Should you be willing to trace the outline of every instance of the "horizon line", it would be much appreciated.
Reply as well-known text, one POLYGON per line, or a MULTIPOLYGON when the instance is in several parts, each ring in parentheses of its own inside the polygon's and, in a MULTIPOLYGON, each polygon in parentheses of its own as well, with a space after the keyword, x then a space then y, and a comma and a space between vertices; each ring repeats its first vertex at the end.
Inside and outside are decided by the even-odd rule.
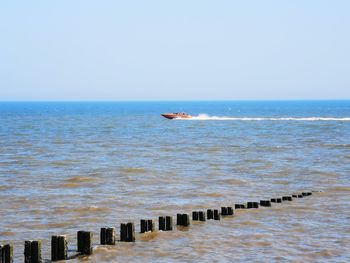
POLYGON ((350 97, 345 99, 162 99, 131 99, 109 100, 0 100, 0 103, 23 102, 30 102, 34 103, 39 102, 50 102, 54 103, 61 102, 88 102, 102 103, 105 102, 232 102, 247 101, 252 102, 257 101, 255 102, 271 101, 269 102, 276 101, 274 102, 283 101, 350 101, 350 97))

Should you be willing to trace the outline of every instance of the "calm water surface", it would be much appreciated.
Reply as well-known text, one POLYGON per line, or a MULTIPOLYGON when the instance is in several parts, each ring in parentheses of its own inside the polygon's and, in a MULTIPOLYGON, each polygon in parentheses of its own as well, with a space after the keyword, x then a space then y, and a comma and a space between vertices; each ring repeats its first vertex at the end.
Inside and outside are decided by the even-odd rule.
MULTIPOLYGON (((350 262, 350 101, 325 101, 267 102, 146 102, 80 103, 0 103, 0 243, 10 242, 15 245, 16 262, 23 262, 23 241, 30 239, 42 239, 44 258, 50 258, 50 237, 54 234, 67 234, 71 250, 75 248, 77 230, 94 231, 94 243, 99 244, 99 227, 118 226, 123 222, 134 221, 138 232, 140 218, 157 218, 161 215, 175 215, 180 212, 227 206, 240 202, 254 201, 304 190, 322 190, 310 197, 257 210, 237 211, 234 218, 192 225, 188 230, 180 229, 170 232, 159 232, 143 235, 137 234, 135 244, 119 244, 111 247, 97 247, 89 262, 279 262, 350 262), (195 116, 194 120, 168 120, 160 117, 161 112, 185 111, 195 116)), ((76 262, 86 261, 86 258, 69 261, 76 262)))

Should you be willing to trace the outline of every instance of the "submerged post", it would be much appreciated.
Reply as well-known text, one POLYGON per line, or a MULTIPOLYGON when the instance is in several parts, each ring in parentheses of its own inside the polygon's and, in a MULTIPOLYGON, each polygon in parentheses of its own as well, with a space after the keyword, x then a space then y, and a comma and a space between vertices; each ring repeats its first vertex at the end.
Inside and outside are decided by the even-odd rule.
POLYGON ((214 209, 214 220, 220 220, 220 215, 218 210, 216 209, 214 209))
POLYGON ((115 229, 113 228, 101 228, 100 235, 100 244, 103 245, 115 245, 115 229))
POLYGON ((153 232, 154 230, 154 223, 152 219, 148 219, 150 220, 147 220, 147 231, 153 232))
POLYGON ((2 262, 5 263, 13 263, 13 245, 9 244, 4 244, 6 245, 2 246, 1 250, 2 262))
POLYGON ((199 215, 198 211, 193 211, 192 214, 192 220, 194 221, 198 221, 199 219, 199 215))
POLYGON ((68 249, 66 237, 65 235, 56 235, 51 237, 51 259, 52 261, 63 260, 67 259, 68 249))
POLYGON ((92 247, 92 234, 91 232, 83 231, 78 231, 77 234, 77 252, 88 255, 91 255, 93 250, 92 247))
POLYGON ((120 233, 120 241, 127 242, 135 242, 135 233, 134 224, 130 222, 129 223, 123 224, 123 223, 121 224, 120 233))
POLYGON ((282 199, 284 201, 292 201, 292 197, 290 196, 283 196, 282 199))
POLYGON ((229 216, 232 215, 234 215, 234 211, 233 207, 227 207, 227 212, 229 216))
POLYGON ((159 230, 166 231, 172 231, 173 229, 173 218, 171 216, 168 216, 164 217, 159 217, 159 230))
POLYGON ((227 207, 221 207, 221 215, 223 216, 227 216, 228 214, 227 207))
POLYGON ((172 231, 173 229, 173 220, 172 216, 166 216, 165 220, 166 226, 166 231, 172 231))
POLYGON ((130 222, 128 223, 127 224, 127 241, 130 242, 135 242, 135 233, 134 224, 130 222))
POLYGON ((260 206, 269 207, 271 207, 271 201, 269 200, 260 200, 260 206))
POLYGON ((147 232, 148 229, 147 224, 148 226, 147 220, 141 219, 140 222, 140 233, 144 233, 147 232))
POLYGON ((159 230, 161 231, 165 231, 166 229, 166 221, 165 217, 161 216, 158 218, 158 222, 159 230))
POLYGON ((207 219, 209 220, 214 219, 214 213, 212 209, 208 209, 207 212, 207 219))
POLYGON ((177 214, 176 226, 177 225, 182 225, 182 214, 177 214))
POLYGON ((28 240, 30 241, 25 241, 24 256, 24 262, 27 263, 42 263, 41 248, 41 241, 36 241, 28 240))
POLYGON ((199 214, 199 221, 206 221, 206 216, 204 211, 200 211, 198 212, 199 214))
POLYGON ((182 226, 189 226, 190 224, 190 218, 188 214, 177 214, 177 225, 182 226))
POLYGON ((221 215, 224 216, 229 216, 234 214, 233 208, 231 207, 221 207, 221 215))

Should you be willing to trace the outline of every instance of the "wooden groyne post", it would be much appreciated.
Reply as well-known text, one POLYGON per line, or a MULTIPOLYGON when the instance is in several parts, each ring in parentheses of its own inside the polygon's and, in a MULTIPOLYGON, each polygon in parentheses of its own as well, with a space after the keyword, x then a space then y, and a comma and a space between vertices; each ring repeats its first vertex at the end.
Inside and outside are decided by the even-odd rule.
POLYGON ((207 209, 207 219, 209 220, 214 219, 214 213, 212 209, 207 209))
POLYGON ((24 256, 24 262, 27 263, 42 263, 41 246, 41 241, 37 241, 29 240, 27 241, 25 241, 24 256))
POLYGON ((83 231, 78 231, 77 234, 77 252, 87 255, 91 255, 92 253, 93 248, 92 247, 92 236, 93 236, 91 232, 83 231))
POLYGON ((101 228, 100 231, 100 244, 103 245, 115 245, 115 229, 110 227, 108 228, 101 228))
POLYGON ((172 231, 173 229, 173 218, 170 216, 160 216, 158 220, 159 230, 164 231, 172 231))
POLYGON ((55 235, 51 237, 51 260, 54 261, 63 260, 67 259, 68 251, 68 246, 67 242, 66 237, 65 235, 55 235))
POLYGON ((154 223, 152 219, 147 220, 143 219, 141 219, 140 222, 140 233, 151 232, 155 231, 154 230, 154 223))
POLYGON ((230 216, 234 215, 234 211, 232 207, 221 207, 221 215, 224 216, 230 216))
POLYGON ((292 201, 292 196, 283 196, 282 199, 282 201, 292 201))
POLYGON ((0 263, 13 263, 13 245, 9 244, 6 244, 2 246, 0 244, 0 263))
POLYGON ((120 241, 123 242, 135 242, 135 232, 134 223, 130 222, 128 223, 122 223, 120 226, 120 241))
POLYGON ((206 221, 205 216, 205 212, 203 211, 193 211, 192 214, 192 220, 195 221, 206 221))
POLYGON ((271 201, 269 200, 260 200, 260 206, 267 207, 271 207, 271 201))
POLYGON ((247 207, 248 209, 255 208, 259 208, 259 203, 257 202, 247 202, 247 207))
MULTIPOLYGON (((51 241, 51 261, 65 260, 75 258, 80 255, 91 255, 93 251, 92 240, 92 233, 85 231, 77 231, 77 254, 68 258, 68 248, 66 236, 62 235, 56 236, 52 236, 51 241)), ((235 204, 234 209, 252 208, 259 208, 259 205, 265 207, 271 207, 271 203, 281 203, 285 201, 293 201, 293 198, 303 198, 312 195, 312 192, 303 192, 301 193, 295 193, 291 195, 282 196, 282 198, 272 198, 268 200, 260 200, 260 202, 247 202, 247 204, 235 204)), ((41 241, 33 240, 27 240, 24 245, 24 263, 42 263, 43 261, 41 251, 41 241)), ((135 242, 135 231, 134 224, 130 222, 125 224, 121 224, 120 231, 120 241, 127 242, 135 242)), ((110 228, 101 228, 100 237, 100 241, 101 245, 115 245, 116 237, 114 228, 108 227, 110 228)), ((207 209, 207 219, 220 220, 220 216, 230 216, 234 215, 234 211, 233 207, 221 207, 221 214, 218 209, 207 209)), ((5 245, 0 245, 0 263, 13 263, 14 259, 13 254, 13 247, 10 243, 5 245)), ((173 230, 173 217, 169 216, 159 216, 159 230, 164 231, 168 231, 173 230)), ((144 219, 140 221, 141 233, 152 231, 154 231, 154 221, 151 219, 144 219)), ((186 227, 190 225, 190 218, 189 214, 177 214, 177 225, 186 227)), ((192 211, 192 221, 206 221, 206 213, 203 211, 192 211)))
POLYGON ((177 214, 177 225, 180 226, 184 226, 186 227, 190 225, 190 218, 188 214, 177 214))

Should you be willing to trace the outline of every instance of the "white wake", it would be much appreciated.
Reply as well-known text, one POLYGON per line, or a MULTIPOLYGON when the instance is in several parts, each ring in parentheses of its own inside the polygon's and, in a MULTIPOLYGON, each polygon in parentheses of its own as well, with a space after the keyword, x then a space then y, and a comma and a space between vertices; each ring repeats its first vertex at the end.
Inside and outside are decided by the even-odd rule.
POLYGON ((228 121, 226 120, 235 121, 350 121, 350 117, 341 118, 331 117, 239 117, 217 116, 211 116, 207 114, 200 114, 197 116, 193 116, 192 118, 188 119, 177 119, 180 120, 201 120, 205 121, 209 120, 228 121))

